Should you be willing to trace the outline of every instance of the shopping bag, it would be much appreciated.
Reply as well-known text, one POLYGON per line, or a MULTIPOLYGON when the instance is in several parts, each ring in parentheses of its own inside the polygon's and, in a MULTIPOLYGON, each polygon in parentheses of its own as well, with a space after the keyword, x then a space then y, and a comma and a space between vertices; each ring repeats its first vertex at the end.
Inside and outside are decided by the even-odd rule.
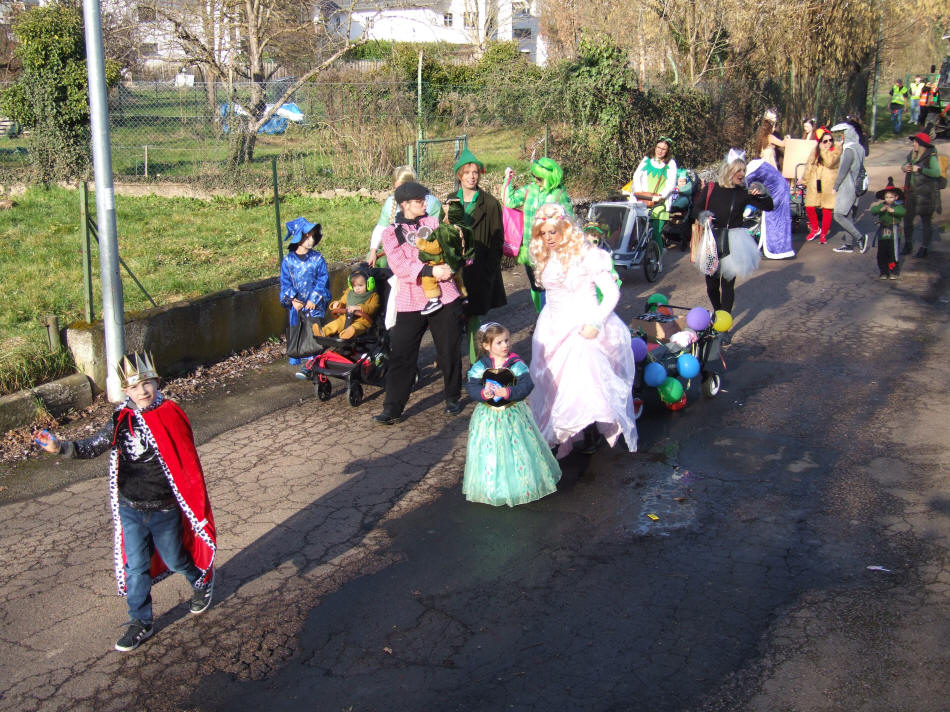
POLYGON ((318 323, 316 319, 308 316, 304 316, 297 312, 296 323, 289 324, 287 328, 286 351, 287 356, 291 358, 305 358, 320 352, 323 348, 314 335, 313 324, 318 323))
POLYGON ((510 182, 510 177, 505 183, 502 194, 503 203, 502 212, 504 234, 503 255, 509 257, 517 257, 520 251, 523 241, 524 215, 522 211, 507 207, 504 203, 507 196, 508 186, 510 182))
POLYGON ((711 225, 711 221, 707 221, 702 229, 702 234, 696 266, 705 276, 711 276, 716 273, 719 268, 719 260, 716 242, 711 225))
POLYGON ((728 240, 729 252, 721 261, 722 276, 726 279, 745 278, 759 267, 761 259, 761 253, 757 243, 746 228, 730 228, 724 238, 728 240))

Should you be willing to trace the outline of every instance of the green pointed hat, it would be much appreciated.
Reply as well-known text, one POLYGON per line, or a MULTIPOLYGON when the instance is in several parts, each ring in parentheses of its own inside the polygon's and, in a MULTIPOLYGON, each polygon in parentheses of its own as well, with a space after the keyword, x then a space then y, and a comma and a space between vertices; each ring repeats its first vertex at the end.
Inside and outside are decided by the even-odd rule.
POLYGON ((462 166, 472 163, 477 165, 481 173, 484 173, 485 169, 483 163, 477 159, 473 153, 468 148, 464 148, 460 153, 454 167, 453 172, 457 173, 462 166))

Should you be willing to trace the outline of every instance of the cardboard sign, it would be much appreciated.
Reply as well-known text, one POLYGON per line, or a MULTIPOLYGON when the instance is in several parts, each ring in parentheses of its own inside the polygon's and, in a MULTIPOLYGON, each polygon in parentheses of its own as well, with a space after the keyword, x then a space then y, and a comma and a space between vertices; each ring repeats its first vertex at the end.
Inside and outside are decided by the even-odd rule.
POLYGON ((785 178, 796 178, 801 179, 804 173, 804 166, 813 154, 817 146, 817 142, 812 140, 800 139, 786 139, 786 141, 782 173, 785 178))

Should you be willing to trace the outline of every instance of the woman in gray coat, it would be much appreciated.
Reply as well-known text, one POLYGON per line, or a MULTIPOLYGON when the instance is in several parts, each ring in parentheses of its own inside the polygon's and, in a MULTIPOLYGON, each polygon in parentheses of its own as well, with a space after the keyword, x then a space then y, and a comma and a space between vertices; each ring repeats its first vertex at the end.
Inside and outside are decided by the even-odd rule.
POLYGON ((857 180, 863 166, 866 153, 860 142, 859 127, 850 118, 830 128, 832 132, 844 132, 838 173, 834 184, 835 198, 833 211, 834 219, 845 232, 842 245, 832 251, 840 253, 852 253, 857 248, 863 253, 867 248, 868 236, 860 232, 851 219, 851 211, 857 199, 857 180))

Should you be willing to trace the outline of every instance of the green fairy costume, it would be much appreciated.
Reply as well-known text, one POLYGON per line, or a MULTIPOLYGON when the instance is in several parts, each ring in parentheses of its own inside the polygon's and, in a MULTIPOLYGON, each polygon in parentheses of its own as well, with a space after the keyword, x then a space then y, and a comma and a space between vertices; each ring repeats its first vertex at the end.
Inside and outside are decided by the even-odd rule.
POLYGON ((534 216, 540 206, 546 203, 558 203, 564 208, 568 216, 573 216, 573 203, 562 185, 563 177, 563 169, 552 159, 543 157, 532 162, 530 169, 533 175, 542 180, 542 184, 533 183, 516 190, 509 184, 505 198, 505 205, 510 208, 521 209, 524 214, 524 227, 523 242, 517 260, 518 264, 530 264, 530 256, 528 250, 530 242, 534 216))
POLYGON ((537 312, 541 311, 544 303, 543 290, 536 284, 529 251, 534 217, 540 206, 546 203, 556 203, 562 206, 568 216, 573 216, 573 203, 562 185, 563 177, 563 169, 552 159, 543 157, 532 162, 530 169, 533 175, 540 180, 516 190, 509 184, 505 198, 505 205, 510 208, 521 209, 524 214, 524 226, 523 239, 517 262, 524 265, 531 287, 531 298, 537 312))

